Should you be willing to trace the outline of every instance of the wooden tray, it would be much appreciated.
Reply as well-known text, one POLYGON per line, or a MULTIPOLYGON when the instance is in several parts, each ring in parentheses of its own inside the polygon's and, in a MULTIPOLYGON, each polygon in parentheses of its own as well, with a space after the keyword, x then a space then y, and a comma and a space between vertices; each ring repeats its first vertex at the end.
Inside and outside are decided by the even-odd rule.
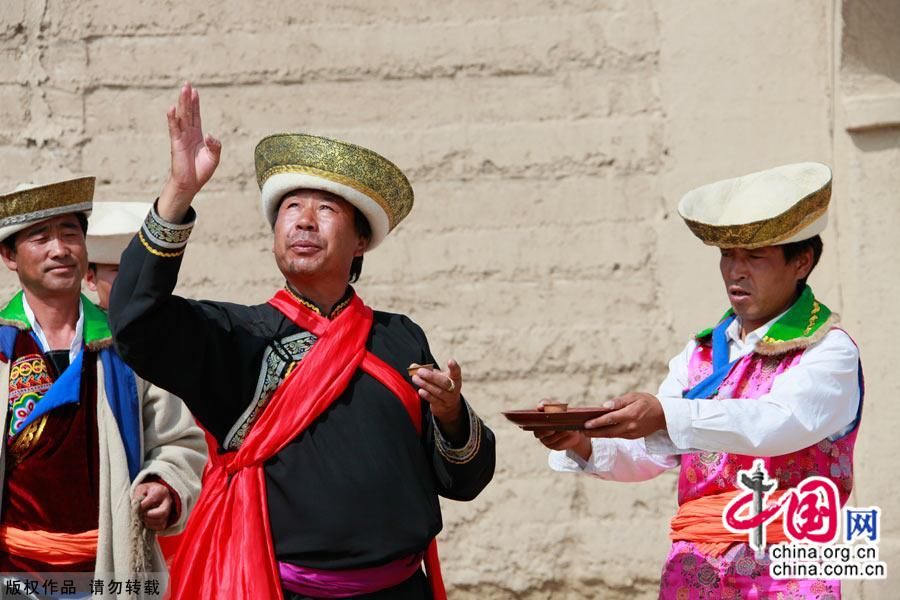
POLYGON ((536 410, 519 410, 507 411, 502 413, 505 417, 526 431, 549 430, 583 430, 585 422, 611 411, 609 409, 597 408, 569 408, 567 412, 548 413, 536 410))

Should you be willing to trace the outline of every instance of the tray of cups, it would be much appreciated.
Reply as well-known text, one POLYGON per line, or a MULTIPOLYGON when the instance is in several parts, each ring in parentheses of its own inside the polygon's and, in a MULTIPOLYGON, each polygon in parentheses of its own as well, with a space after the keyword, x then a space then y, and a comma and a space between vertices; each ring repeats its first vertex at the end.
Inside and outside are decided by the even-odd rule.
POLYGON ((586 422, 609 412, 609 409, 595 407, 569 408, 567 404, 559 403, 545 403, 542 410, 518 410, 506 411, 502 413, 507 419, 526 431, 549 430, 583 430, 586 422))

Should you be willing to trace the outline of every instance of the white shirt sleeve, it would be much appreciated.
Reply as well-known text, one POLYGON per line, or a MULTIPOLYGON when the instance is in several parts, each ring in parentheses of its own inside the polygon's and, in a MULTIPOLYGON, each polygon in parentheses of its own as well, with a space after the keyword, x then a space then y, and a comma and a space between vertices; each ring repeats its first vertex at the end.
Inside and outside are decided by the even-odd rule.
POLYGON ((649 480, 667 470, 680 465, 678 456, 649 454, 643 439, 608 439, 592 438, 592 453, 588 460, 583 460, 575 451, 550 451, 549 464, 554 471, 581 473, 606 480, 633 482, 649 480))
MULTIPOLYGON (((697 345, 695 340, 691 339, 682 351, 670 360, 668 375, 661 384, 657 393, 658 398, 669 397, 681 397, 684 391, 689 388, 689 376, 688 365, 697 345)), ((668 454, 672 455, 695 452, 695 448, 682 448, 675 445, 666 430, 660 430, 646 437, 645 444, 649 452, 656 454, 668 454)))
MULTIPOLYGON (((579 472, 602 479, 609 480, 632 482, 648 480, 680 464, 680 458, 676 455, 687 451, 677 448, 663 430, 645 438, 632 440, 616 438, 610 439, 592 438, 592 454, 586 462, 574 451, 551 451, 549 459, 550 467, 556 471, 569 472, 579 472)), ((674 357, 669 364, 669 371, 659 390, 659 394, 675 395, 680 396, 688 383, 688 362, 697 344, 691 340, 682 352, 674 357)))
POLYGON ((664 410, 669 438, 678 447, 761 456, 774 456, 790 453, 815 444, 828 437, 841 434, 854 424, 860 402, 858 349, 846 333, 840 330, 831 330, 822 340, 805 351, 796 365, 775 378, 770 392, 755 400, 743 399, 683 399, 679 390, 661 388, 659 398, 664 410))

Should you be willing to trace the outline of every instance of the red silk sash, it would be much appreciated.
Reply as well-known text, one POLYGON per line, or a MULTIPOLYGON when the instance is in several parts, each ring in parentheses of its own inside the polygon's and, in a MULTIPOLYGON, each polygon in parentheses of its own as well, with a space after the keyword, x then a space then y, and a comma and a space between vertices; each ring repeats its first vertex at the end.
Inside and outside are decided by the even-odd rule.
MULTIPOLYGON (((242 598, 283 598, 270 527, 263 464, 298 436, 339 397, 359 367, 376 379, 402 400, 417 430, 421 431, 421 406, 417 393, 397 371, 367 351, 365 346, 372 324, 372 311, 356 296, 336 318, 330 321, 301 304, 282 289, 268 302, 300 327, 316 335, 318 339, 303 359, 281 384, 237 451, 211 455, 201 494, 184 534, 185 539, 171 567, 170 598, 242 598)), ((446 600, 435 544, 433 539, 426 552, 425 564, 435 600, 446 600)))

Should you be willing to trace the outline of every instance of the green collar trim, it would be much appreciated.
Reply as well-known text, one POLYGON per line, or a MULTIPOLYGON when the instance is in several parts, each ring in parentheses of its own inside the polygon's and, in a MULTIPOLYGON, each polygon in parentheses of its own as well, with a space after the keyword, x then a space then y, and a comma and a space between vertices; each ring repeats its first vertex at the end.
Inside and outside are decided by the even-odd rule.
POLYGON ((833 312, 829 308, 816 300, 810 287, 806 285, 801 295, 788 312, 771 327, 762 340, 767 343, 784 342, 802 338, 806 338, 816 333, 829 318, 833 312))
MULTIPOLYGON (((94 304, 85 296, 81 294, 81 298, 84 314, 84 320, 83 333, 85 345, 91 350, 96 350, 112 346, 112 335, 105 312, 94 304)), ((21 330, 26 331, 32 328, 25 313, 23 301, 24 293, 20 290, 0 312, 0 325, 9 325, 21 330)))
POLYGON ((8 303, 0 312, 0 324, 12 326, 22 330, 29 330, 31 327, 24 310, 23 299, 23 291, 20 290, 8 303))
POLYGON ((109 327, 107 315, 103 310, 91 302, 87 297, 82 294, 81 297, 84 313, 84 341, 88 349, 93 350, 97 350, 111 346, 113 342, 111 329, 109 327))
POLYGON ((734 313, 733 309, 728 309, 723 315, 716 323, 717 324, 701 331, 695 335, 695 339, 700 340, 711 337, 712 334, 715 328, 716 327, 728 318, 732 316, 734 313))
MULTIPOLYGON (((756 351, 761 354, 780 354, 796 348, 805 347, 820 340, 831 328, 837 325, 838 318, 829 308, 815 299, 811 287, 807 285, 797 300, 785 314, 771 326, 769 330, 757 346, 756 351)), ((710 337, 714 328, 709 328, 702 331, 695 336, 698 341, 710 337)), ((730 310, 717 322, 720 323, 734 313, 730 310)))

